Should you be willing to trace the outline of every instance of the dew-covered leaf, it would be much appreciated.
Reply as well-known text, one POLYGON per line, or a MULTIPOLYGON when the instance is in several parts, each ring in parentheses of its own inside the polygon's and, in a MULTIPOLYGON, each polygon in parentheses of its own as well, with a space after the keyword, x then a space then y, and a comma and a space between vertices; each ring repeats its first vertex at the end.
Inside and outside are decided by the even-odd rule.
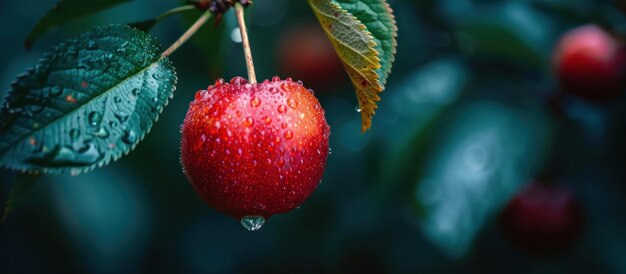
POLYGON ((27 48, 28 48, 39 38, 44 34, 51 29, 69 21, 92 14, 97 12, 131 0, 92 0, 88 1, 80 0, 59 0, 35 26, 31 31, 25 43, 27 48))
POLYGON ((174 69, 169 60, 161 56, 161 47, 154 38, 136 29, 122 25, 111 25, 96 28, 61 44, 45 55, 34 68, 19 76, 13 84, 0 113, 0 166, 16 170, 45 173, 59 173, 68 171, 74 174, 82 173, 116 160, 131 151, 150 129, 173 94, 177 78, 174 69))
POLYGON ((356 91, 359 109, 362 116, 362 131, 366 131, 371 125, 371 120, 377 107, 377 103, 380 99, 378 94, 383 91, 385 82, 390 71, 395 53, 397 29, 390 7, 384 0, 333 1, 329 0, 308 0, 318 20, 329 37, 343 63, 356 91))
POLYGON ((384 89, 395 58, 397 43, 396 39, 397 35, 397 28, 395 18, 392 10, 388 3, 384 0, 335 0, 341 7, 357 18, 360 22, 364 24, 372 36, 376 45, 375 49, 378 53, 380 60, 381 67, 376 71, 379 76, 380 82, 384 89))

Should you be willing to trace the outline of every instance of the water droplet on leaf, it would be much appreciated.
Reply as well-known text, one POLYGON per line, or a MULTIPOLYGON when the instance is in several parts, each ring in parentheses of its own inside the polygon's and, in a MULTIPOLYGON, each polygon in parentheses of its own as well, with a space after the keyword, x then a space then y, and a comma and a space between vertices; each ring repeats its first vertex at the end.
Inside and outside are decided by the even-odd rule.
POLYGON ((137 140, 137 135, 134 130, 126 130, 124 135, 121 140, 128 144, 134 144, 137 140))
POLYGON ((99 127, 97 131, 92 134, 95 136, 101 138, 105 138, 109 137, 109 133, 103 126, 99 127))
POLYGON ((122 111, 116 113, 113 115, 117 118, 120 123, 124 123, 128 121, 129 117, 130 116, 126 113, 122 111))
POLYGON ((94 112, 96 111, 92 112, 91 112, 88 117, 89 124, 92 126, 97 126, 100 122, 102 118, 102 115, 98 112, 94 112))

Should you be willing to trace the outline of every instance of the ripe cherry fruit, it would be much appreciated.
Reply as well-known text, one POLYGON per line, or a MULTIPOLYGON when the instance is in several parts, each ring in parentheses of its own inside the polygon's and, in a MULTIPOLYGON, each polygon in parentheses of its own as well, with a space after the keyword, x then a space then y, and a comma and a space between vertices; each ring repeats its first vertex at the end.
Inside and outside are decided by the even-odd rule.
POLYGON ((325 90, 339 83, 345 75, 342 63, 327 36, 318 24, 304 25, 295 27, 288 31, 280 40, 278 55, 279 59, 280 69, 286 73, 302 80, 307 83, 313 83, 318 85, 312 88, 322 88, 325 90))
POLYGON ((592 101, 605 101, 617 97, 626 88, 625 81, 625 70, 626 60, 623 46, 601 28, 594 25, 587 25, 575 29, 565 34, 561 39, 554 54, 554 67, 563 93, 573 94, 592 101))
POLYGON ((500 217, 500 225, 505 236, 514 244, 523 250, 535 254, 543 255, 557 253, 571 247, 580 238, 584 222, 584 214, 581 204, 573 194, 563 187, 533 183, 519 193, 510 202, 500 217))
POLYGON ((206 90, 199 90, 190 106, 182 128, 181 159, 186 175, 197 191, 207 203, 219 211, 241 220, 242 225, 250 230, 258 230, 269 216, 290 211, 302 204, 316 188, 321 179, 329 151, 329 137, 330 131, 324 116, 324 111, 310 90, 306 89, 301 82, 294 82, 289 78, 282 80, 277 77, 259 84, 252 84, 242 77, 234 77, 229 84, 220 79, 206 90))

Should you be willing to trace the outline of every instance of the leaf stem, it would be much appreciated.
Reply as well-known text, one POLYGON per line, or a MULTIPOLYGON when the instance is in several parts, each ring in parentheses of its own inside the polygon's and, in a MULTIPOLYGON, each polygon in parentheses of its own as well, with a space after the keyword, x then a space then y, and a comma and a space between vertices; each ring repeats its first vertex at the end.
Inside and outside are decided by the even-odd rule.
POLYGON ((166 50, 162 53, 162 57, 167 57, 175 51, 190 38, 203 26, 212 15, 212 13, 208 10, 203 13, 191 27, 176 41, 166 50))
POLYGON ((257 83, 256 77, 251 50, 246 27, 244 15, 244 7, 238 2, 234 4, 236 15, 240 30, 244 52, 246 63, 248 75, 248 80, 252 85, 257 83))
POLYGON ((156 17, 155 20, 156 21, 158 22, 170 16, 178 13, 196 9, 194 5, 183 5, 185 6, 180 6, 169 10, 156 17))

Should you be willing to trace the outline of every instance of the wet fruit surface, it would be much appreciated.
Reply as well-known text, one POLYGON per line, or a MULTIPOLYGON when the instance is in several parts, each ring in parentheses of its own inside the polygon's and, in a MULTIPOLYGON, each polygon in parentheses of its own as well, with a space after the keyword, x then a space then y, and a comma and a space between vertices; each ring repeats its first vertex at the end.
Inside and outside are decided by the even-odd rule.
MULTIPOLYGON (((236 77, 227 83, 220 79, 206 90, 198 91, 189 109, 182 128, 181 160, 186 174, 195 188, 208 204, 220 211, 242 220, 242 224, 262 223, 260 218, 290 211, 302 204, 316 188, 320 181, 325 167, 329 149, 329 128, 324 117, 324 112, 316 98, 300 83, 276 78, 257 84, 249 84, 244 78, 236 77)), ((255 230, 261 226, 251 225, 255 230)))

